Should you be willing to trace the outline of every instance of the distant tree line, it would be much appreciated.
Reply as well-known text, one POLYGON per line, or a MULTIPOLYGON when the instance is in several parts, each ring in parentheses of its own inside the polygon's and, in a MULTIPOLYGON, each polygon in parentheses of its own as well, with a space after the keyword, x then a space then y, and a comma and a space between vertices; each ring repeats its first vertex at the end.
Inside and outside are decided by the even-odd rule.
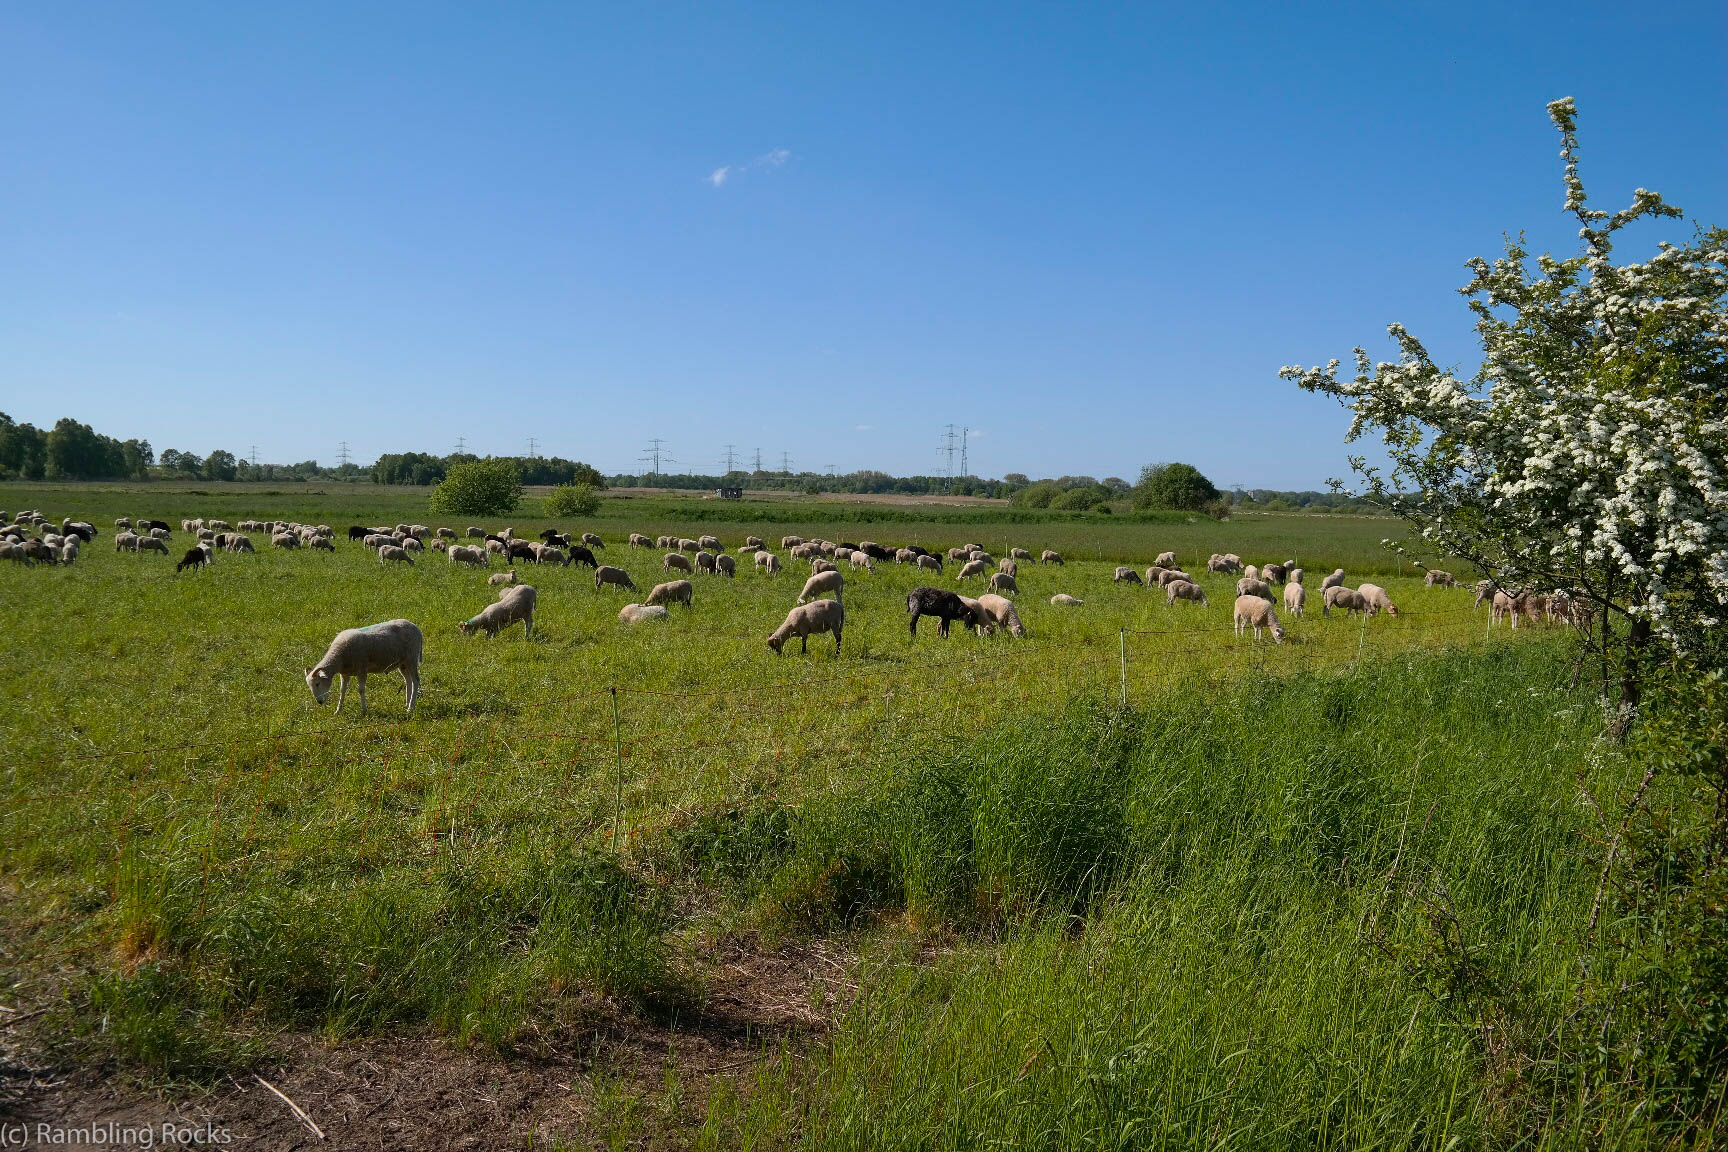
MULTIPOLYGON (((472 454, 454 454, 439 456, 423 453, 410 452, 382 455, 371 467, 370 477, 377 484, 434 485, 442 482, 456 465, 478 461, 482 458, 472 454)), ((587 464, 558 457, 489 457, 486 459, 508 459, 516 465, 520 484, 548 486, 570 484, 585 484, 597 489, 606 488, 606 481, 598 470, 587 464)))
POLYGON ((53 480, 129 479, 146 477, 154 458, 150 443, 140 440, 121 441, 96 433, 90 426, 62 417, 51 430, 44 431, 28 423, 18 423, 10 416, 0 412, 0 479, 53 480))

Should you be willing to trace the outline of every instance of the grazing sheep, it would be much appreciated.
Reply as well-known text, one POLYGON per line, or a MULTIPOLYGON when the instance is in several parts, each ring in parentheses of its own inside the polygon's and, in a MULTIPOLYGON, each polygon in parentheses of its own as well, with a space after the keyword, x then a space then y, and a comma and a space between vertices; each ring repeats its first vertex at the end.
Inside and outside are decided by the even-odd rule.
POLYGON ((736 550, 740 555, 758 553, 765 550, 763 546, 758 544, 745 543, 738 546, 736 550))
POLYGON ((1442 570, 1425 570, 1425 588, 1437 587, 1452 588, 1456 586, 1456 580, 1452 573, 1442 570))
POLYGON ((541 546, 537 551, 536 556, 539 563, 557 566, 567 566, 571 563, 569 556, 560 548, 548 546, 541 546))
POLYGON ((1017 560, 1023 560, 1032 561, 1034 558, 1031 552, 1024 548, 1015 547, 1009 549, 1009 558, 1017 560))
POLYGON ((1020 620, 1014 603, 1004 597, 992 594, 986 594, 978 598, 978 603, 987 624, 992 628, 1005 630, 1016 637, 1030 635, 1020 620))
POLYGON ((895 557, 896 562, 902 564, 915 564, 919 557, 918 553, 903 547, 896 550, 895 557))
POLYGON ((745 537, 744 546, 762 549, 765 545, 763 539, 758 536, 752 535, 745 537))
POLYGON ((1299 582, 1291 582, 1284 585, 1283 596, 1283 601, 1287 610, 1292 616, 1299 618, 1303 615, 1305 600, 1305 590, 1299 582))
POLYGON ((1344 611, 1347 616, 1353 613, 1371 615, 1375 612, 1374 606, 1356 590, 1340 585, 1333 585, 1323 589, 1323 617, 1329 617, 1331 607, 1337 607, 1344 611))
POLYGON ((447 540, 455 540, 459 538, 457 533, 453 529, 442 527, 436 529, 436 535, 440 538, 447 540))
POLYGON ((650 621, 663 621, 669 619, 669 610, 663 606, 634 603, 622 607, 618 614, 619 621, 628 625, 650 621))
POLYGON ((475 616, 458 623, 460 634, 467 636, 478 630, 484 631, 489 639, 516 622, 523 622, 525 629, 525 639, 531 639, 534 615, 537 604, 537 593, 533 585, 519 584, 507 588, 500 594, 499 599, 475 616))
POLYGON ((1287 582, 1299 584, 1303 583, 1305 573, 1303 569, 1293 567, 1288 569, 1286 577, 1287 582))
POLYGON ((717 572, 729 578, 735 578, 736 562, 732 555, 722 554, 715 558, 715 564, 717 572))
POLYGON ((423 634, 416 625, 404 618, 339 632, 318 664, 306 670, 305 678, 317 704, 326 702, 333 679, 341 678, 336 713, 340 714, 350 679, 357 680, 362 716, 367 712, 366 683, 368 675, 400 670, 406 685, 408 715, 412 715, 419 693, 419 671, 423 650, 423 634))
POLYGON ((1399 616, 1399 611, 1391 601, 1385 589, 1377 585, 1364 583, 1360 585, 1357 590, 1374 608, 1376 613, 1383 612, 1391 616, 1399 616))
POLYGON ((401 546, 405 552, 420 552, 425 549, 419 538, 412 536, 405 536, 401 542, 401 546))
POLYGON ((964 562, 970 558, 970 549, 957 546, 949 549, 946 554, 949 560, 964 562))
POLYGON ((235 534, 229 540, 225 548, 232 553, 255 553, 255 548, 251 540, 247 536, 235 534))
POLYGON ((362 538, 363 546, 373 549, 395 544, 395 537, 386 534, 370 533, 362 538))
POLYGON ((716 571, 716 555, 708 551, 699 551, 694 557, 696 570, 713 575, 716 571))
POLYGON ((1018 586, 1015 577, 1006 572, 998 572, 991 575, 988 585, 993 592, 1002 593, 1018 593, 1018 586))
POLYGON ((488 578, 488 584, 494 586, 505 586, 517 584, 519 579, 515 569, 511 568, 502 572, 491 574, 488 578))
POLYGON ((634 548, 650 548, 658 546, 646 536, 638 533, 631 533, 628 538, 627 546, 634 548))
POLYGON ((572 565, 585 565, 591 568, 598 567, 598 562, 593 552, 586 545, 572 544, 569 547, 569 560, 572 565))
MULTIPOLYGON (((308 546, 313 550, 317 550, 328 551, 334 553, 335 549, 333 542, 328 538, 321 536, 314 536, 308 546)), ((437 543, 442 546, 442 540, 437 543)))
POLYGON ((789 550, 805 543, 804 538, 794 535, 782 536, 781 545, 782 550, 789 550))
POLYGON ((1267 582, 1246 575, 1237 581, 1236 588, 1238 597, 1247 596, 1254 596, 1276 604, 1276 600, 1267 582))
POLYGON ((957 581, 962 581, 973 576, 984 577, 987 570, 985 562, 981 560, 970 560, 963 565, 957 575, 957 581))
POLYGON ((167 542, 159 538, 151 537, 142 537, 137 540, 136 550, 140 552, 150 551, 159 553, 165 556, 169 554, 167 542))
POLYGON ((594 574, 596 591, 606 585, 612 585, 636 591, 636 586, 628 572, 616 567, 602 565, 595 568, 594 574))
POLYGON ((664 554, 662 567, 663 571, 678 570, 686 572, 693 572, 693 566, 689 558, 677 552, 669 552, 664 554))
POLYGON ((378 550, 379 563, 400 562, 414 566, 414 561, 405 548, 393 546, 385 546, 378 550))
POLYGON ((450 547, 447 552, 448 558, 452 564, 464 564, 481 567, 489 567, 489 555, 484 549, 470 546, 456 545, 450 547))
POLYGON ((838 566, 829 560, 818 557, 811 560, 811 569, 813 574, 838 571, 838 566))
POLYGON ((1219 554, 1214 554, 1208 559, 1207 566, 1209 572, 1215 574, 1228 574, 1240 570, 1240 563, 1232 557, 1219 554))
POLYGON ((1004 573, 1012 577, 1017 577, 1018 571, 1018 561, 1011 557, 1000 559, 997 566, 999 572, 1004 573))
POLYGON ((980 636, 988 635, 993 629, 979 600, 961 595, 959 598, 970 614, 973 621, 973 630, 980 636))
POLYGON ((18 544, 7 542, 0 542, 0 559, 8 559, 29 567, 33 566, 33 562, 22 546, 18 544))
POLYGON ((1063 557, 1057 552, 1050 550, 1045 550, 1041 553, 1040 562, 1054 564, 1060 566, 1064 564, 1063 557))
MULTIPOLYGON (((931 571, 941 576, 943 570, 943 563, 939 557, 927 553, 918 555, 916 562, 916 568, 931 571)), ((864 556, 865 566, 874 571, 868 556, 864 556)), ((857 567, 856 558, 859 554, 854 552, 854 567, 857 567)))
POLYGON ((710 551, 717 553, 725 550, 724 546, 716 536, 710 535, 703 535, 698 540, 699 548, 710 551))
POLYGON ((1285 565, 1273 563, 1266 565, 1262 568, 1261 578, 1270 584, 1282 584, 1285 580, 1288 569, 1285 565))
POLYGON ((679 538, 677 546, 680 551, 695 554, 703 549, 696 540, 687 538, 679 538))
POLYGON ((1197 602, 1204 606, 1209 606, 1209 600, 1204 590, 1194 583, 1184 580, 1170 581, 1165 585, 1167 600, 1167 605, 1172 605, 1179 599, 1197 602))
POLYGON ((796 602, 801 605, 817 599, 827 592, 832 592, 837 600, 843 599, 843 577, 837 568, 829 571, 816 573, 807 580, 796 602))
POLYGON ((1333 587, 1341 586, 1345 578, 1344 569, 1338 568, 1322 580, 1321 589, 1322 593, 1333 587))
POLYGON ((1182 570, 1170 569, 1162 572, 1157 579, 1160 586, 1166 586, 1171 583, 1180 581, 1195 582, 1191 576, 1182 570))
POLYGON ((1233 615, 1235 635, 1241 637, 1247 628, 1252 628, 1255 640, 1259 640, 1262 629, 1269 629, 1275 642, 1281 643, 1286 632, 1275 615, 1271 602, 1258 596, 1242 595, 1237 598, 1233 615))
POLYGON ((509 550, 506 542, 495 538, 487 538, 485 545, 488 555, 497 554, 508 563, 510 557, 509 550))
POLYGON ((77 560, 81 546, 81 537, 74 535, 66 538, 60 550, 59 562, 64 565, 70 565, 77 560))
POLYGON ((1125 582, 1139 585, 1143 583, 1140 574, 1130 567, 1124 566, 1117 566, 1113 578, 1113 582, 1125 582))
POLYGON ((958 620, 966 627, 976 627, 980 625, 975 613, 956 593, 944 589, 921 587, 912 591, 907 597, 907 605, 910 618, 909 629, 911 636, 915 638, 918 619, 922 616, 931 616, 940 619, 939 632, 944 637, 948 637, 951 621, 958 620))
POLYGON ((595 533, 589 532, 584 532, 581 538, 583 545, 591 549, 604 549, 605 545, 601 537, 595 533))
POLYGON ((687 607, 693 607, 693 584, 687 580, 677 580, 654 585, 645 601, 646 605, 663 605, 673 603, 682 603, 687 607))
POLYGON ((839 600, 818 600, 793 607, 781 625, 767 639, 767 646, 779 657, 787 640, 795 636, 801 640, 801 652, 808 652, 808 637, 832 631, 836 640, 836 655, 840 653, 844 620, 843 606, 839 600))
POLYGON ((1260 573, 1258 567, 1254 565, 1247 565, 1243 570, 1243 577, 1250 579, 1260 579, 1260 573))
POLYGON ((1174 551, 1165 551, 1157 556, 1153 562, 1155 566, 1166 568, 1176 568, 1178 565, 1174 551))
POLYGON ((1084 605, 1084 601, 1065 593, 1058 593, 1051 597, 1050 602, 1053 606, 1064 607, 1074 607, 1084 605))
POLYGON ((1514 593, 1501 589, 1494 589, 1492 593, 1491 608, 1491 624, 1497 624, 1510 613, 1513 629, 1518 628, 1518 618, 1523 612, 1526 597, 1524 593, 1514 593))
POLYGON ((777 574, 781 569, 781 564, 778 557, 770 552, 763 551, 757 553, 755 557, 755 566, 770 575, 777 574))
POLYGON ((124 550, 137 551, 140 537, 130 532, 122 531, 116 533, 114 540, 116 552, 124 550))
MULTIPOLYGON (((853 571, 863 568, 873 573, 875 571, 874 562, 862 549, 852 551, 848 559, 853 571)), ((921 561, 920 567, 924 566, 921 561)), ((940 571, 939 567, 935 570, 940 571)))
MULTIPOLYGON (((132 519, 127 516, 116 517, 115 524, 115 529, 130 529, 132 526, 132 519)), ((4 518, 3 514, 0 514, 0 519, 4 518)))

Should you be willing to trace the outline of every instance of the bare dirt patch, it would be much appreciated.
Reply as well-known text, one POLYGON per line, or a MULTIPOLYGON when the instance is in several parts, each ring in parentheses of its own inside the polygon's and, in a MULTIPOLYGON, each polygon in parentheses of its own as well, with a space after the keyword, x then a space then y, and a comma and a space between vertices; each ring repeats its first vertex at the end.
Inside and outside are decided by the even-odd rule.
MULTIPOLYGON (((305 1035, 279 1037, 274 1058, 254 1070, 199 1090, 150 1090, 104 1070, 53 1066, 25 1024, 0 1028, 0 1123, 24 1125, 33 1138, 38 1124, 69 1127, 215 1127, 232 1137, 227 1147, 274 1150, 321 1148, 446 1150, 545 1147, 555 1140, 575 1146, 610 1145, 620 1136, 633 1147, 685 1147, 704 1121, 708 1098, 724 1083, 744 1091, 762 1060, 822 1039, 836 1013, 856 991, 849 977, 857 958, 830 940, 768 949, 752 936, 719 940, 706 954, 706 1000, 666 1019, 654 1019, 605 1003, 588 1004, 587 1026, 556 1037, 541 1037, 532 1055, 503 1058, 433 1038, 372 1038, 336 1043, 305 1035), (321 1139, 260 1077, 293 1101, 324 1134, 321 1139)), ((114 1147, 107 1143, 61 1143, 59 1147, 114 1147)))

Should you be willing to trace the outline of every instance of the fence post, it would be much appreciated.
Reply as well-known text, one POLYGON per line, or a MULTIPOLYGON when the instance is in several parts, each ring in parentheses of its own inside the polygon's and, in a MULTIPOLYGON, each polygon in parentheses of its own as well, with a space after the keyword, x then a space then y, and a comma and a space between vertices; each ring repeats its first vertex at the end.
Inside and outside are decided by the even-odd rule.
POLYGON ((621 734, 621 724, 618 699, 618 688, 612 685, 610 692, 612 699, 614 715, 615 743, 617 763, 614 818, 611 841, 613 851, 617 852, 621 817, 624 769, 621 734))
POLYGON ((1127 629, 1123 626, 1120 630, 1120 666, 1121 702, 1124 707, 1128 704, 1126 638, 1127 629))

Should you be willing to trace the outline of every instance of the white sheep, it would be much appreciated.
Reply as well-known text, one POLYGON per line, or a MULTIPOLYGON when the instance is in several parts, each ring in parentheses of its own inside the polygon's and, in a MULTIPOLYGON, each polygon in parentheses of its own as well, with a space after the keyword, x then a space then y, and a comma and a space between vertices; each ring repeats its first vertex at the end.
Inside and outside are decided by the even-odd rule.
POLYGON ((1017 582, 1013 576, 1005 572, 998 572, 991 575, 989 582, 989 587, 993 592, 1002 593, 1018 593, 1017 582))
POLYGON ((450 546, 447 552, 448 559, 453 564, 462 564, 481 567, 489 567, 489 555, 483 548, 460 545, 450 546))
POLYGON ((478 630, 483 631, 490 638, 515 623, 522 622, 525 627, 525 639, 532 639, 533 619, 537 604, 537 593, 532 585, 518 584, 505 588, 499 595, 499 599, 474 617, 461 622, 458 626, 462 635, 469 635, 478 630))
POLYGON ((1287 581, 1299 584, 1303 583, 1303 579, 1305 574, 1304 570, 1300 568, 1291 568, 1287 573, 1286 577, 1287 581))
POLYGON ((1023 560, 1032 561, 1034 558, 1031 552, 1024 548, 1015 547, 1009 550, 1009 558, 1017 560, 1023 560))
POLYGON ((812 574, 839 570, 837 565, 831 561, 817 556, 810 561, 812 574))
POLYGON ((367 712, 366 683, 368 675, 400 670, 406 685, 408 715, 412 715, 419 693, 419 671, 423 650, 423 635, 417 625, 405 619, 396 619, 362 628, 342 630, 334 639, 318 664, 306 670, 305 679, 317 703, 322 704, 327 700, 332 682, 340 677, 337 712, 341 711, 350 679, 357 680, 362 716, 367 712))
POLYGON ((1063 557, 1057 552, 1050 550, 1045 550, 1041 553, 1040 560, 1041 563, 1050 563, 1060 566, 1064 564, 1063 557))
POLYGON ((711 535, 703 535, 698 540, 698 544, 701 549, 717 553, 725 550, 718 537, 711 535))
POLYGON ((1250 579, 1260 579, 1260 572, 1257 566, 1253 565, 1247 565, 1243 570, 1243 577, 1250 579))
POLYGON ((127 531, 120 531, 114 536, 115 551, 129 550, 137 551, 138 542, 142 537, 127 531))
POLYGON ((1283 599, 1286 609, 1293 617, 1300 618, 1303 614, 1305 603, 1305 590, 1299 582, 1290 582, 1285 585, 1283 592, 1283 599))
POLYGON ((491 574, 488 578, 488 584, 494 586, 505 586, 517 584, 519 579, 515 569, 511 568, 502 572, 491 574))
POLYGON ((1452 573, 1442 570, 1425 570, 1425 588, 1439 587, 1451 588, 1456 586, 1456 580, 1452 573))
POLYGON ((718 573, 730 578, 734 578, 736 571, 736 561, 730 554, 720 554, 715 559, 715 566, 718 573))
POLYGON ((669 609, 659 605, 629 604, 619 610, 618 618, 621 623, 632 624, 657 620, 665 620, 669 618, 669 609))
POLYGON ((782 536, 781 546, 782 550, 789 550, 805 543, 804 538, 794 535, 782 536))
POLYGON ((1259 640, 1262 629, 1269 629, 1275 642, 1281 643, 1286 632, 1277 618, 1271 602, 1258 596, 1242 595, 1236 599, 1233 617, 1236 636, 1241 637, 1246 629, 1252 628, 1255 640, 1259 640))
POLYGON ((1011 557, 1006 557, 997 562, 998 571, 1017 578, 1018 572, 1018 565, 1017 560, 1011 557))
POLYGON ((650 606, 681 603, 688 607, 693 607, 693 584, 687 580, 677 580, 654 585, 644 603, 650 606))
POLYGON ((980 600, 961 595, 957 597, 967 609, 973 622, 972 626, 977 635, 982 636, 988 635, 995 628, 980 600))
POLYGON ((808 637, 832 631, 836 640, 836 655, 840 653, 844 618, 843 604, 837 600, 818 600, 796 606, 790 610, 784 622, 767 639, 768 647, 779 656, 787 639, 798 637, 801 641, 801 652, 808 652, 808 637))
POLYGON ((636 590, 636 586, 628 572, 616 567, 604 565, 598 565, 594 571, 595 587, 597 591, 604 585, 611 585, 636 590))
POLYGON ((1165 551, 1157 556, 1153 562, 1155 566, 1166 568, 1174 568, 1178 566, 1176 556, 1173 551, 1165 551))
POLYGON ((750 535, 745 538, 744 546, 753 547, 759 550, 765 547, 765 542, 760 536, 750 535))
MULTIPOLYGON (((916 565, 919 569, 932 571, 940 575, 943 569, 942 561, 939 557, 928 554, 922 554, 917 557, 916 565)), ((865 556, 865 566, 874 572, 874 567, 870 562, 869 557, 865 556)), ((860 553, 854 553, 854 556, 861 555, 860 553)))
POLYGON ((1376 612, 1384 612, 1390 616, 1399 616, 1399 611, 1391 601, 1385 589, 1373 584, 1364 583, 1359 585, 1357 592, 1373 606, 1376 612))
POLYGON ((378 550, 379 563, 397 562, 406 563, 411 566, 415 563, 405 548, 393 546, 385 546, 378 550))
POLYGON ((796 602, 802 605, 817 599, 827 592, 833 592, 837 601, 843 598, 843 578, 840 572, 836 569, 829 571, 816 573, 807 580, 796 602))
POLYGON ((1329 617, 1331 607, 1338 607, 1348 615, 1354 613, 1374 615, 1375 607, 1355 589, 1351 589, 1340 584, 1323 588, 1323 617, 1329 617))
POLYGON ((770 575, 777 574, 781 569, 781 562, 776 554, 765 551, 759 551, 755 557, 755 566, 770 575))
POLYGON ((854 550, 848 558, 848 562, 854 571, 862 568, 873 573, 875 569, 874 562, 868 555, 861 550, 854 550))
POLYGON ((627 546, 634 548, 649 548, 656 547, 655 543, 646 536, 638 533, 630 533, 628 539, 627 546))
POLYGON ((601 537, 595 533, 589 532, 584 532, 581 537, 583 544, 591 549, 604 549, 605 545, 601 537))
POLYGON ((1275 598, 1268 584, 1263 580, 1246 575, 1237 581, 1236 588, 1238 596, 1255 596, 1275 604, 1275 598))
POLYGON ((1204 590, 1192 582, 1183 580, 1169 581, 1165 586, 1167 599, 1167 605, 1172 605, 1179 599, 1197 602, 1204 606, 1209 606, 1209 600, 1204 590))
POLYGON ((1081 606, 1086 602, 1063 592, 1051 596, 1050 602, 1053 606, 1068 607, 1081 606))
POLYGON ((1143 584, 1142 576, 1131 567, 1123 566, 1116 566, 1113 578, 1113 582, 1124 582, 1134 584, 1143 584))
POLYGON ((669 552, 664 554, 662 567, 664 571, 677 569, 689 573, 694 571, 691 559, 677 552, 669 552))
POLYGON ((1015 636, 1024 636, 1030 634, 1019 618, 1015 604, 1006 598, 995 594, 986 594, 979 597, 977 601, 984 619, 993 627, 1004 630, 1015 636))
POLYGON ((957 582, 973 576, 983 577, 986 572, 986 563, 981 560, 970 560, 964 564, 957 574, 957 582))
POLYGON ((155 537, 142 537, 137 540, 135 550, 141 552, 149 551, 158 552, 167 556, 169 551, 166 541, 155 537))
POLYGON ((1322 580, 1321 589, 1322 593, 1333 587, 1341 586, 1345 578, 1345 572, 1343 568, 1338 568, 1322 580))

